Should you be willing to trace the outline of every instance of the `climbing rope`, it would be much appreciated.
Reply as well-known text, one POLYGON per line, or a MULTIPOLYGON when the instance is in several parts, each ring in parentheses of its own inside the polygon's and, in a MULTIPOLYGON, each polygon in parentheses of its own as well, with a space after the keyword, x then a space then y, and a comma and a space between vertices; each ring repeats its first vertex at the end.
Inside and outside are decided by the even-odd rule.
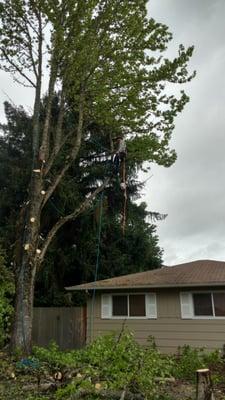
POLYGON ((124 236, 125 232, 126 224, 126 220, 127 202, 127 194, 126 177, 126 165, 125 158, 122 162, 121 169, 122 167, 122 180, 124 195, 124 201, 122 213, 122 220, 121 222, 122 226, 122 231, 124 236))
MULTIPOLYGON (((94 285, 95 285, 98 278, 98 274, 100 261, 100 248, 101 240, 102 224, 103 204, 104 193, 102 190, 100 197, 100 207, 99 222, 97 236, 97 246, 96 263, 95 268, 94 285)), ((90 335, 91 341, 93 338, 93 323, 94 313, 95 303, 96 291, 95 286, 93 290, 91 309, 90 324, 90 335)))

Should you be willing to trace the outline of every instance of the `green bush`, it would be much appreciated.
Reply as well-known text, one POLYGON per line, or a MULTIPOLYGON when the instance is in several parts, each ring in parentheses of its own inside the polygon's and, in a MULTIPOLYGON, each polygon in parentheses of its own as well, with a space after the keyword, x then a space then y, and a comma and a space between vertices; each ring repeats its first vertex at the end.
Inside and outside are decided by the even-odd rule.
POLYGON ((5 263, 5 255, 0 247, 0 348, 4 345, 9 337, 9 333, 12 315, 13 314, 12 297, 14 293, 14 283, 13 274, 6 268, 5 263))
POLYGON ((93 393, 94 398, 98 399, 98 394, 94 387, 97 383, 101 389, 118 390, 122 390, 125 388, 133 392, 137 391, 143 393, 146 399, 157 399, 157 384, 154 377, 163 377, 171 376, 173 367, 173 359, 168 357, 162 357, 156 348, 152 347, 145 349, 135 341, 133 335, 129 332, 123 332, 120 336, 113 334, 99 337, 92 343, 82 350, 69 352, 61 352, 55 344, 51 344, 49 349, 34 348, 34 355, 41 361, 48 364, 50 369, 59 368, 67 370, 71 367, 76 373, 71 383, 65 387, 58 390, 56 395, 57 399, 69 399, 76 391, 85 389, 93 393))
POLYGON ((199 349, 195 348, 191 348, 190 346, 185 346, 180 349, 180 356, 178 361, 173 365, 175 365, 173 373, 175 378, 187 380, 194 381, 196 377, 196 370, 202 368, 214 367, 223 362, 220 355, 219 351, 208 352, 203 348, 199 349))
POLYGON ((71 351, 60 351, 58 345, 52 340, 48 348, 44 348, 36 346, 33 347, 33 353, 34 357, 38 359, 40 362, 44 363, 51 372, 59 369, 70 368, 77 368, 80 362, 81 358, 81 351, 77 350, 71 351))

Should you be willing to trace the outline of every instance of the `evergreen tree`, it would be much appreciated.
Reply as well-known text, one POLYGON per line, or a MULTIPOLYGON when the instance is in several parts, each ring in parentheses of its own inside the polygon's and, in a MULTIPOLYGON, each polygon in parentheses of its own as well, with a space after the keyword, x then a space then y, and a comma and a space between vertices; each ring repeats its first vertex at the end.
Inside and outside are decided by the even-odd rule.
MULTIPOLYGON (((113 183, 105 189, 103 200, 102 221, 100 252, 100 266, 98 272, 98 279, 111 277, 158 267, 161 265, 161 251, 159 247, 154 225, 148 223, 146 219, 150 213, 146 211, 146 204, 137 205, 134 201, 138 196, 140 186, 136 174, 136 161, 131 158, 127 166, 127 181, 129 196, 127 208, 126 235, 122 234, 119 216, 124 200, 119 186, 113 183)), ((100 206, 100 198, 97 198, 91 209, 77 219, 76 224, 72 223, 62 228, 50 247, 43 265, 38 274, 35 295, 35 305, 66 305, 70 300, 63 287, 78 283, 93 280, 95 275, 100 206)), ((1 126, 3 135, 0 144, 0 168, 4 173, 0 176, 1 184, 4 189, 4 195, 0 200, 0 221, 1 237, 10 259, 13 260, 13 248, 16 237, 14 221, 19 218, 20 205, 26 198, 26 190, 29 179, 29 168, 31 144, 29 138, 29 134, 32 123, 31 119, 21 107, 17 108, 5 102, 5 110, 7 123, 1 126)), ((85 146, 82 146, 80 157, 82 161, 77 163, 69 171, 66 179, 46 208, 43 230, 48 229, 58 217, 63 216, 79 204, 78 192, 84 195, 90 191, 90 187, 96 185, 96 181, 104 180, 106 175, 112 174, 113 169, 110 160, 110 156, 104 161, 106 157, 101 157, 102 151, 107 149, 107 143, 103 142, 101 133, 105 130, 94 125, 92 127, 92 136, 86 135, 85 146)), ((58 110, 58 99, 56 95, 52 112, 57 116, 58 110)), ((74 296, 76 302, 80 300, 79 296, 74 296)), ((42 105, 44 115, 45 100, 42 105)))

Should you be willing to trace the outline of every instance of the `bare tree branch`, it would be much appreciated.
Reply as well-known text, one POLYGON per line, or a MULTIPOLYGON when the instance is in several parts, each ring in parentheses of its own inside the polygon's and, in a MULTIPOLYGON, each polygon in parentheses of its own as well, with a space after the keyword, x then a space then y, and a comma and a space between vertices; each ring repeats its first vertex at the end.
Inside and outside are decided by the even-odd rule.
POLYGON ((47 104, 46 109, 46 113, 43 131, 42 138, 42 143, 40 149, 39 155, 39 159, 43 161, 47 160, 49 151, 49 129, 51 117, 51 110, 54 93, 54 89, 57 75, 57 66, 55 62, 55 51, 53 51, 51 63, 51 68, 49 81, 48 94, 47 104))
POLYGON ((103 184, 96 189, 94 191, 90 196, 85 199, 81 205, 74 210, 74 212, 66 216, 61 218, 52 228, 49 232, 47 236, 41 249, 40 248, 41 252, 38 258, 39 264, 41 264, 42 263, 45 256, 47 250, 52 240, 59 229, 65 224, 70 221, 74 220, 90 206, 92 202, 100 192, 102 192, 104 189, 108 184, 110 180, 110 178, 108 178, 103 184))
POLYGON ((47 175, 51 168, 55 160, 57 155, 63 146, 66 142, 68 138, 72 136, 71 133, 67 134, 62 141, 62 128, 64 115, 65 109, 65 100, 63 92, 61 94, 61 98, 60 102, 59 111, 57 122, 54 146, 51 153, 47 163, 45 167, 44 174, 45 175, 47 175))
MULTIPOLYGON (((23 15, 21 15, 21 17, 26 25, 28 26, 29 25, 30 27, 37 36, 39 35, 39 31, 38 27, 36 30, 34 24, 31 23, 29 19, 26 14, 23 15)), ((36 12, 35 14, 38 20, 39 17, 36 12)))
POLYGON ((67 171, 70 167, 72 163, 76 158, 80 148, 82 136, 83 127, 84 113, 84 91, 85 90, 81 89, 79 105, 79 117, 77 131, 77 135, 76 135, 72 149, 67 161, 62 169, 55 178, 54 182, 52 184, 47 191, 43 200, 42 207, 44 207, 44 206, 55 190, 67 171))
POLYGON ((40 122, 39 118, 40 110, 41 95, 42 77, 42 61, 43 63, 42 54, 43 37, 42 34, 42 23, 41 14, 38 19, 38 25, 39 29, 38 36, 38 54, 37 81, 36 86, 35 101, 33 115, 33 162, 32 169, 37 168, 39 167, 38 162, 39 140, 40 142, 40 122))
POLYGON ((27 38, 28 36, 28 40, 27 44, 29 53, 31 60, 34 73, 37 79, 38 75, 35 62, 34 57, 32 44, 32 40, 29 29, 27 24, 25 24, 26 32, 27 38))
POLYGON ((8 62, 22 77, 29 82, 32 87, 36 88, 36 84, 23 72, 15 62, 11 59, 10 58, 4 49, 2 47, 2 52, 5 58, 8 62))
POLYGON ((22 32, 26 35, 27 39, 28 40, 23 39, 23 41, 21 41, 20 46, 28 57, 28 54, 30 59, 31 59, 31 65, 36 78, 37 78, 37 73, 36 64, 34 58, 34 56, 35 52, 37 57, 38 55, 35 51, 33 47, 34 47, 32 42, 33 42, 29 29, 29 25, 35 33, 38 38, 38 31, 30 24, 28 18, 27 20, 26 16, 22 16, 22 19, 24 23, 22 26, 18 20, 15 20, 16 26, 17 24, 21 31, 22 32), (23 45, 24 42, 24 47, 23 45))
POLYGON ((55 140, 54 147, 54 153, 57 154, 59 150, 62 140, 61 141, 62 135, 62 127, 64 115, 65 109, 65 97, 63 91, 63 89, 61 93, 61 98, 59 112, 57 124, 55 140))
POLYGON ((73 134, 73 132, 68 133, 70 134, 65 135, 63 139, 62 139, 59 147, 57 152, 54 151, 54 148, 48 160, 48 162, 46 166, 45 167, 44 172, 44 176, 47 176, 51 169, 54 163, 59 152, 62 148, 68 141, 68 139, 71 139, 73 134))

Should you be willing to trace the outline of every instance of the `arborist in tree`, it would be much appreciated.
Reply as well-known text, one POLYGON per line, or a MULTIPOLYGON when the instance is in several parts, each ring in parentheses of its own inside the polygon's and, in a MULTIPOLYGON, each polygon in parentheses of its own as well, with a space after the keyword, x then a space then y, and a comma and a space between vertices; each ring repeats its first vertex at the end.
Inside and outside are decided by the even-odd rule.
POLYGON ((121 214, 122 220, 121 218, 121 223, 123 234, 125 233, 126 219, 127 196, 126 183, 126 162, 125 164, 127 154, 126 145, 125 141, 122 136, 119 136, 114 139, 115 143, 116 151, 113 160, 114 171, 115 175, 119 175, 120 177, 120 187, 123 192, 124 198, 124 203, 123 208, 121 214))
POLYGON ((116 143, 115 142, 116 151, 113 160, 114 171, 117 176, 120 172, 120 174, 122 182, 124 182, 123 175, 122 167, 124 162, 125 162, 126 154, 127 154, 126 145, 125 141, 122 136, 119 136, 113 139, 116 143))

